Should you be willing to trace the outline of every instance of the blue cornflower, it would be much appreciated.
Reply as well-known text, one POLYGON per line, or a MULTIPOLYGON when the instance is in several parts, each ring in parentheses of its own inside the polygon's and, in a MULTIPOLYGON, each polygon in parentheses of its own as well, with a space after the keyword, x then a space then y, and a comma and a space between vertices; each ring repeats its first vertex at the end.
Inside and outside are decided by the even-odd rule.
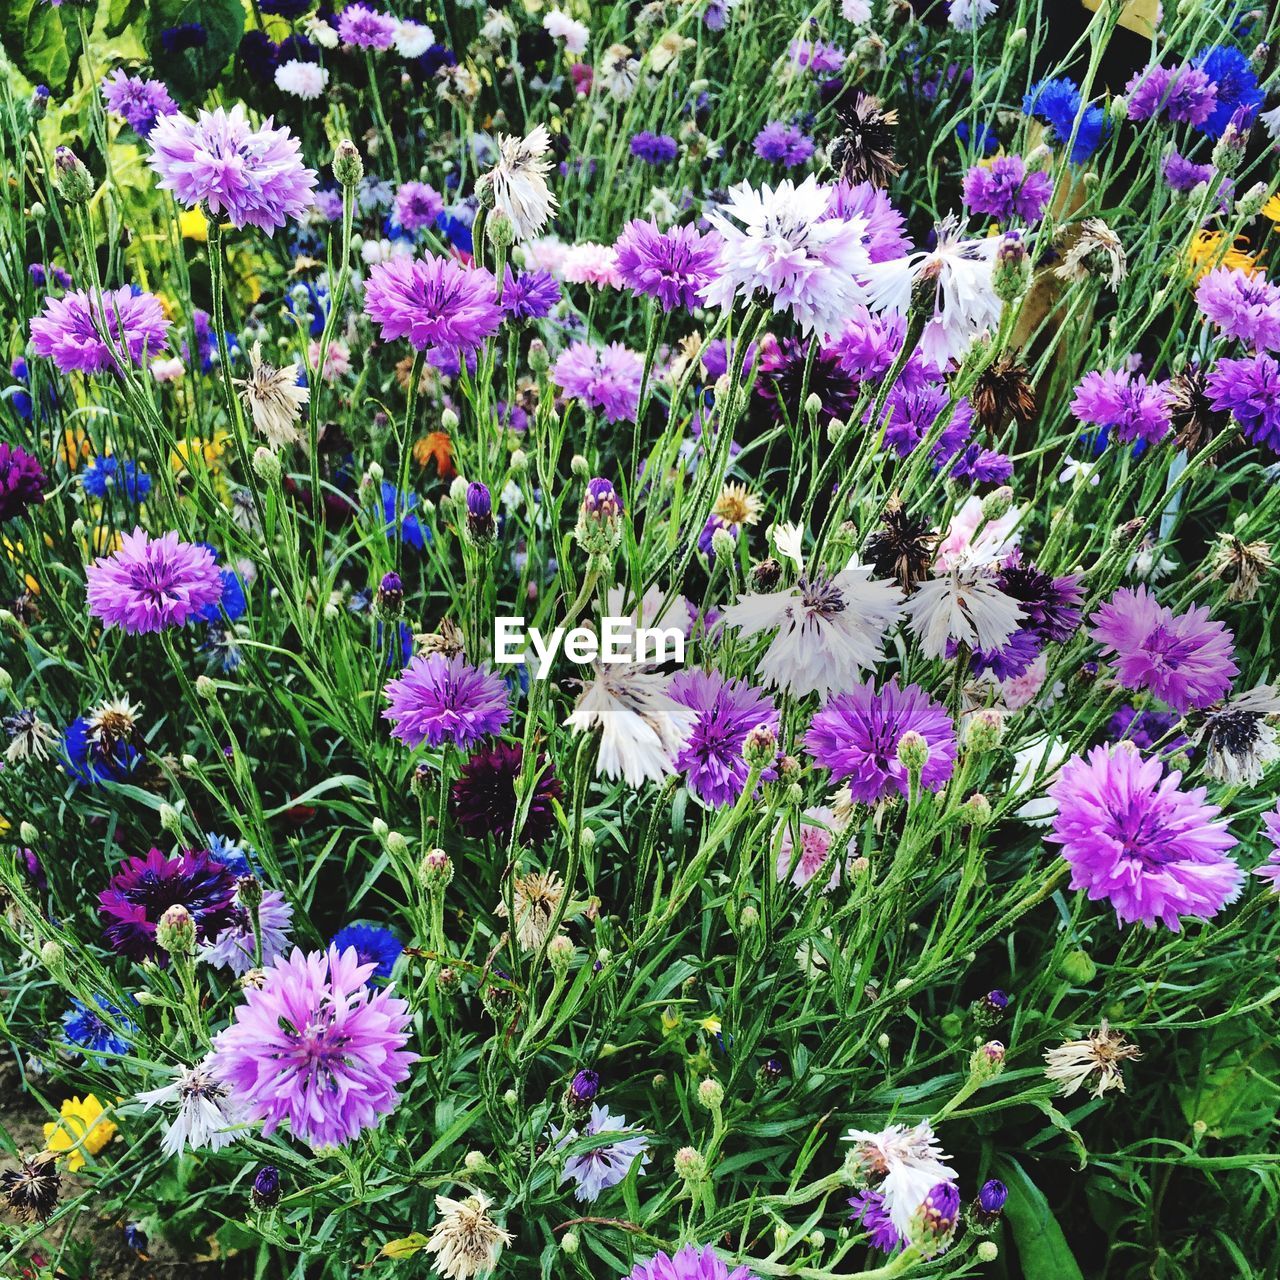
MULTIPOLYGON (((237 573, 220 565, 219 570, 222 582, 222 594, 219 600, 211 603, 195 615, 198 620, 211 624, 222 623, 224 615, 232 623, 242 617, 247 610, 247 597, 245 584, 237 573)), ((215 561, 220 561, 221 557, 217 549, 208 543, 201 543, 212 555, 215 561)))
POLYGON ((398 523, 401 541, 419 550, 425 549, 425 543, 431 536, 429 529, 424 529, 414 512, 417 502, 417 494, 400 495, 396 486, 384 480, 381 485, 382 510, 387 536, 392 537, 398 523))
POLYGON ((237 669, 242 661, 242 655, 239 636, 234 626, 224 625, 220 621, 208 623, 205 638, 199 645, 198 650, 211 656, 211 666, 216 664, 225 674, 237 669))
POLYGON ((140 502, 145 499, 151 488, 151 478, 131 460, 122 460, 112 456, 99 455, 90 461, 82 476, 82 485, 86 494, 99 499, 105 499, 109 492, 120 492, 131 502, 140 502))
POLYGON ((68 1043, 81 1050, 82 1054, 93 1053, 123 1055, 130 1052, 131 1044, 116 1031, 128 1034, 138 1031, 137 1025, 101 995, 95 995, 96 1010, 72 997, 72 1006, 61 1018, 68 1043), (114 1025, 109 1024, 100 1014, 99 1010, 108 1015, 114 1025))
POLYGON ((655 166, 666 164, 674 160, 678 153, 678 146, 675 138, 669 135, 657 134, 645 131, 634 135, 630 142, 630 151, 633 156, 648 164, 655 166))
POLYGON ((1208 76, 1216 88, 1216 106, 1200 127, 1202 132, 1212 138, 1219 138, 1235 112, 1243 108, 1251 118, 1263 103, 1264 96, 1258 84, 1257 76, 1245 54, 1232 46, 1218 46, 1203 51, 1194 59, 1194 64, 1208 76))
POLYGON ((225 866, 238 877, 254 876, 259 877, 260 873, 255 860, 256 851, 251 847, 215 833, 206 833, 206 844, 211 857, 225 866))
POLYGON ((98 785, 108 781, 117 782, 126 779, 140 758, 139 753, 128 743, 118 740, 105 750, 91 739, 89 723, 85 717, 78 717, 65 728, 62 739, 62 768, 80 786, 98 785))
POLYGON ((1075 82, 1066 77, 1043 80, 1032 86, 1025 96, 1022 109, 1024 114, 1039 118, 1049 127, 1054 143, 1065 144, 1075 131, 1075 139, 1069 159, 1074 165, 1085 162, 1096 150, 1109 128, 1107 119, 1101 108, 1093 105, 1085 106, 1075 82))
POLYGON ((309 316, 309 335, 318 338, 323 332, 330 307, 330 298, 328 288, 325 283, 314 284, 309 282, 302 282, 287 293, 286 300, 291 314, 297 317, 309 316))
POLYGON ((998 147, 998 138, 994 131, 986 124, 978 124, 975 130, 971 130, 968 122, 962 121, 956 125, 956 136, 962 145, 971 145, 977 151, 984 155, 991 155, 998 147))
POLYGON ((437 217, 437 227, 452 247, 463 253, 469 254, 473 253, 473 237, 472 233, 473 219, 465 216, 471 212, 465 205, 459 205, 444 211, 437 217))
POLYGON ((401 942, 391 930, 380 926, 357 923, 345 927, 332 937, 331 945, 337 947, 340 952, 353 946, 362 963, 371 963, 376 966, 372 978, 390 979, 396 961, 403 949, 401 942))

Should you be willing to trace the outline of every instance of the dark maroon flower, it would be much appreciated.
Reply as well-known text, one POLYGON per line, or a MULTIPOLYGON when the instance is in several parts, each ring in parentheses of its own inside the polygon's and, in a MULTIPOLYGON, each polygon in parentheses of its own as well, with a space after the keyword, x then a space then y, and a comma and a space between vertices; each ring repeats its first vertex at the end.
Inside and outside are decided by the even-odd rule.
POLYGON ((177 904, 187 908, 196 923, 197 941, 211 941, 233 920, 236 879, 232 871, 205 850, 186 850, 173 859, 153 847, 146 856, 129 858, 99 897, 99 910, 108 944, 116 951, 135 960, 155 959, 162 964, 168 959, 158 948, 155 929, 166 909, 177 904))
MULTIPOLYGON (((479 838, 490 836, 502 841, 510 837, 516 818, 516 782, 524 765, 521 746, 497 742, 477 750, 462 768, 451 789, 451 812, 460 829, 467 835, 479 838)), ((520 840, 527 844, 541 844, 551 835, 555 825, 552 801, 559 801, 562 795, 561 785, 551 768, 547 768, 545 757, 540 755, 534 789, 520 840)))
POLYGON ((0 524, 25 513, 29 507, 43 502, 43 494, 46 478, 38 461, 19 447, 0 442, 0 524))

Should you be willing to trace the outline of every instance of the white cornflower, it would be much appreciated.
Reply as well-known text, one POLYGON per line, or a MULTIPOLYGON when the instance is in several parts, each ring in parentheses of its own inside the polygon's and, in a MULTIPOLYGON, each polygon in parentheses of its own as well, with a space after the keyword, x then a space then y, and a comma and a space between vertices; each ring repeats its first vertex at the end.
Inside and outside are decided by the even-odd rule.
POLYGON ((172 1156, 180 1155, 185 1148, 217 1150, 233 1142, 245 1132, 247 1123, 241 1109, 230 1097, 228 1089, 210 1070, 205 1062, 194 1067, 177 1069, 174 1080, 168 1085, 136 1095, 136 1100, 146 1108, 178 1103, 177 1115, 168 1125, 162 1145, 166 1153, 172 1156))
POLYGON ((503 1247, 512 1241, 512 1235, 498 1226, 489 1215, 488 1210, 493 1201, 484 1193, 476 1191, 461 1202, 438 1194, 434 1199, 439 1216, 426 1247, 427 1251, 436 1255, 436 1270, 447 1280, 465 1280, 496 1268, 503 1247))
POLYGON ((304 31, 308 38, 321 48, 332 50, 337 48, 340 41, 339 34, 335 28, 316 14, 312 14, 304 22, 304 31))
POLYGON ((298 366, 294 361, 278 369, 261 360, 261 342, 255 342, 250 351, 250 372, 248 378, 233 380, 241 388, 240 398, 252 416, 255 427, 273 449, 296 443, 302 438, 297 426, 303 408, 309 402, 309 387, 298 384, 298 366))
POLYGON ((514 21, 508 12, 490 7, 487 11, 484 22, 481 27, 481 34, 484 39, 492 43, 496 43, 514 36, 516 32, 514 21))
MULTIPOLYGON (((512 895, 514 906, 513 921, 517 940, 522 950, 529 952, 536 951, 548 937, 552 922, 564 894, 565 885, 554 871, 546 873, 537 872, 514 877, 512 895)), ((504 898, 495 908, 499 918, 508 918, 507 904, 504 898)))
POLYGON ((88 711, 86 718, 88 739, 103 755, 112 756, 122 744, 131 744, 138 735, 137 722, 141 707, 125 698, 114 698, 105 700, 88 711))
POLYGON ((932 279, 933 316, 926 325, 920 344, 921 353, 941 369, 951 360, 962 357, 978 334, 998 327, 1003 305, 994 290, 993 273, 999 240, 996 236, 977 239, 964 238, 957 220, 950 216, 938 225, 936 248, 870 265, 864 272, 872 309, 907 315, 918 285, 932 279))
POLYGON ((323 94, 328 84, 330 73, 328 69, 317 63, 294 59, 286 62, 277 67, 274 77, 276 87, 303 100, 314 100, 323 94))
POLYGON ((646 781, 659 781, 675 771, 673 760, 687 738, 696 717, 693 710, 674 701, 667 692, 669 677, 648 665, 612 663, 596 665, 594 679, 586 684, 565 724, 580 733, 600 728, 601 738, 597 759, 597 773, 612 778, 624 777, 629 786, 638 787, 646 781))
POLYGON ((791 587, 766 594, 746 593, 724 611, 723 623, 739 628, 745 637, 776 629, 777 633, 756 668, 767 684, 802 696, 816 691, 822 698, 855 682, 862 671, 873 667, 884 658, 883 635, 902 617, 902 595, 896 583, 872 578, 870 567, 852 566, 831 577, 817 575, 801 578, 791 587))
POLYGON ((51 725, 41 719, 37 711, 25 708, 6 718, 0 723, 10 739, 5 751, 5 760, 10 764, 15 764, 32 757, 43 762, 48 758, 50 744, 57 741, 57 733, 51 725))
POLYGON ((949 0, 948 19, 951 26, 960 31, 970 31, 979 29, 996 10, 997 6, 994 0, 949 0))
POLYGON ((1271 685, 1260 684, 1252 689, 1230 698, 1219 708, 1208 713, 1198 736, 1198 743, 1205 752, 1204 771, 1210 778, 1233 786, 1258 784, 1269 766, 1280 759, 1280 745, 1277 741, 1277 730, 1268 720, 1280 715, 1280 699, 1271 685))
POLYGON ((958 569, 921 583, 905 603, 910 625, 920 643, 923 656, 934 658, 946 657, 947 641, 962 643, 973 649, 988 652, 1003 647, 1025 616, 1017 601, 1000 590, 991 574, 981 567, 958 569))
POLYGON ((1127 1042, 1120 1033, 1111 1031, 1105 1018, 1098 1028, 1084 1039, 1065 1042, 1058 1047, 1045 1052, 1045 1077, 1058 1083, 1060 1096, 1071 1096, 1093 1078, 1092 1096, 1099 1099, 1110 1090, 1126 1091, 1121 1069, 1123 1061, 1139 1059, 1142 1055, 1136 1046, 1127 1042))
POLYGON ((947 1162, 951 1159, 940 1146, 927 1119, 914 1126, 891 1125, 881 1132, 850 1130, 844 1140, 855 1144, 851 1157, 857 1171, 874 1184, 895 1227, 904 1238, 911 1238, 911 1219, 932 1189, 940 1183, 954 1183, 957 1175, 947 1162))
POLYGON ((590 31, 586 25, 570 17, 559 9, 553 9, 544 16, 542 23, 545 30, 554 38, 563 40, 566 52, 578 54, 584 53, 589 43, 590 31))
POLYGON ((615 43, 607 49, 599 70, 599 78, 602 89, 616 102, 624 102, 630 99, 638 85, 640 74, 640 61, 633 56, 631 48, 625 44, 615 43))
POLYGON ((1013 815, 1032 826, 1040 827, 1047 826, 1058 810, 1057 803, 1047 794, 1063 765, 1072 753, 1069 744, 1059 739, 1045 736, 1039 738, 1014 752, 1014 763, 1009 785, 1009 794, 1016 798, 1026 798, 1013 815))
POLYGON ((492 195, 493 207, 509 219, 517 241, 526 240, 538 234, 557 207, 556 199, 545 182, 552 163, 549 157, 550 137, 545 125, 539 124, 523 139, 509 135, 498 135, 499 158, 494 168, 476 180, 477 190, 492 195))
POLYGON ((873 15, 871 5, 868 0, 842 0, 841 9, 843 18, 853 25, 859 26, 870 22, 873 15))
POLYGON ((760 294, 767 295, 774 313, 790 311, 805 334, 816 333, 824 340, 841 332, 853 308, 868 301, 859 279, 872 266, 864 241, 869 226, 863 217, 826 217, 830 192, 811 175, 797 187, 789 178, 772 188, 765 184, 758 191, 745 182, 731 188, 722 211, 709 212, 708 220, 722 238, 718 278, 704 289, 706 304, 729 310, 738 296, 750 302, 760 294))
POLYGON ((394 40, 396 51, 406 59, 416 59, 425 54, 435 42, 434 31, 427 25, 410 20, 401 20, 398 24, 394 40))

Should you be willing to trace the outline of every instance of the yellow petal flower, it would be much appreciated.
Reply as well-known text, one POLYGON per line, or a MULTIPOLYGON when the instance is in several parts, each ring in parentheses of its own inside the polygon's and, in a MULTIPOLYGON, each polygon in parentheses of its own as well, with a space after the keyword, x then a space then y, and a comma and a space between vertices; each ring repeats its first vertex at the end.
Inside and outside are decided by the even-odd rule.
POLYGON ((103 1114, 104 1109, 96 1096, 90 1093, 83 1100, 76 1097, 69 1098, 61 1105, 59 1121, 44 1123, 45 1148, 56 1153, 66 1153, 68 1172, 75 1172, 85 1166, 84 1150, 96 1156, 116 1134, 117 1126, 103 1114))

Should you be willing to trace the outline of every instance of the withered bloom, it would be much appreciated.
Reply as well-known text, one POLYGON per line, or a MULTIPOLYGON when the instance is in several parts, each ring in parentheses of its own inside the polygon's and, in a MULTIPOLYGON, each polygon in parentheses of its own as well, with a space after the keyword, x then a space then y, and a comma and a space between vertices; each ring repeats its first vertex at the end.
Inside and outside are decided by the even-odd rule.
POLYGON ((999 431, 1011 418, 1023 426, 1030 423, 1036 411, 1036 399, 1027 368, 1016 351, 1006 350, 1000 352, 979 377, 970 395, 970 401, 982 425, 991 431, 999 431))
POLYGON ((837 115, 842 131, 832 144, 830 150, 831 162, 842 178, 851 183, 868 182, 879 188, 885 188, 904 167, 894 159, 894 132, 898 119, 896 110, 883 111, 879 98, 860 93, 852 103, 837 106, 837 115))
POLYGON ((1229 424, 1229 411, 1214 410, 1207 395, 1205 370, 1197 363, 1190 363, 1182 372, 1174 375, 1166 385, 1166 407, 1178 447, 1194 455, 1208 440, 1221 432, 1229 424))
POLYGON ((1262 576, 1272 571, 1275 566, 1270 543, 1259 541, 1245 543, 1231 534, 1220 533, 1209 557, 1209 565, 1212 576, 1230 585, 1225 598, 1231 603, 1255 599, 1262 576))
POLYGON ((928 522, 909 513, 897 496, 890 498, 882 514, 880 526, 870 534, 863 550, 864 556, 873 567, 878 577, 896 579, 906 593, 910 593, 925 576, 933 558, 938 537, 928 522))
POLYGON ((46 1221, 58 1203, 61 1190, 61 1180, 54 1153, 45 1151, 30 1157, 20 1156, 18 1167, 0 1172, 0 1188, 10 1208, 23 1221, 46 1221))

